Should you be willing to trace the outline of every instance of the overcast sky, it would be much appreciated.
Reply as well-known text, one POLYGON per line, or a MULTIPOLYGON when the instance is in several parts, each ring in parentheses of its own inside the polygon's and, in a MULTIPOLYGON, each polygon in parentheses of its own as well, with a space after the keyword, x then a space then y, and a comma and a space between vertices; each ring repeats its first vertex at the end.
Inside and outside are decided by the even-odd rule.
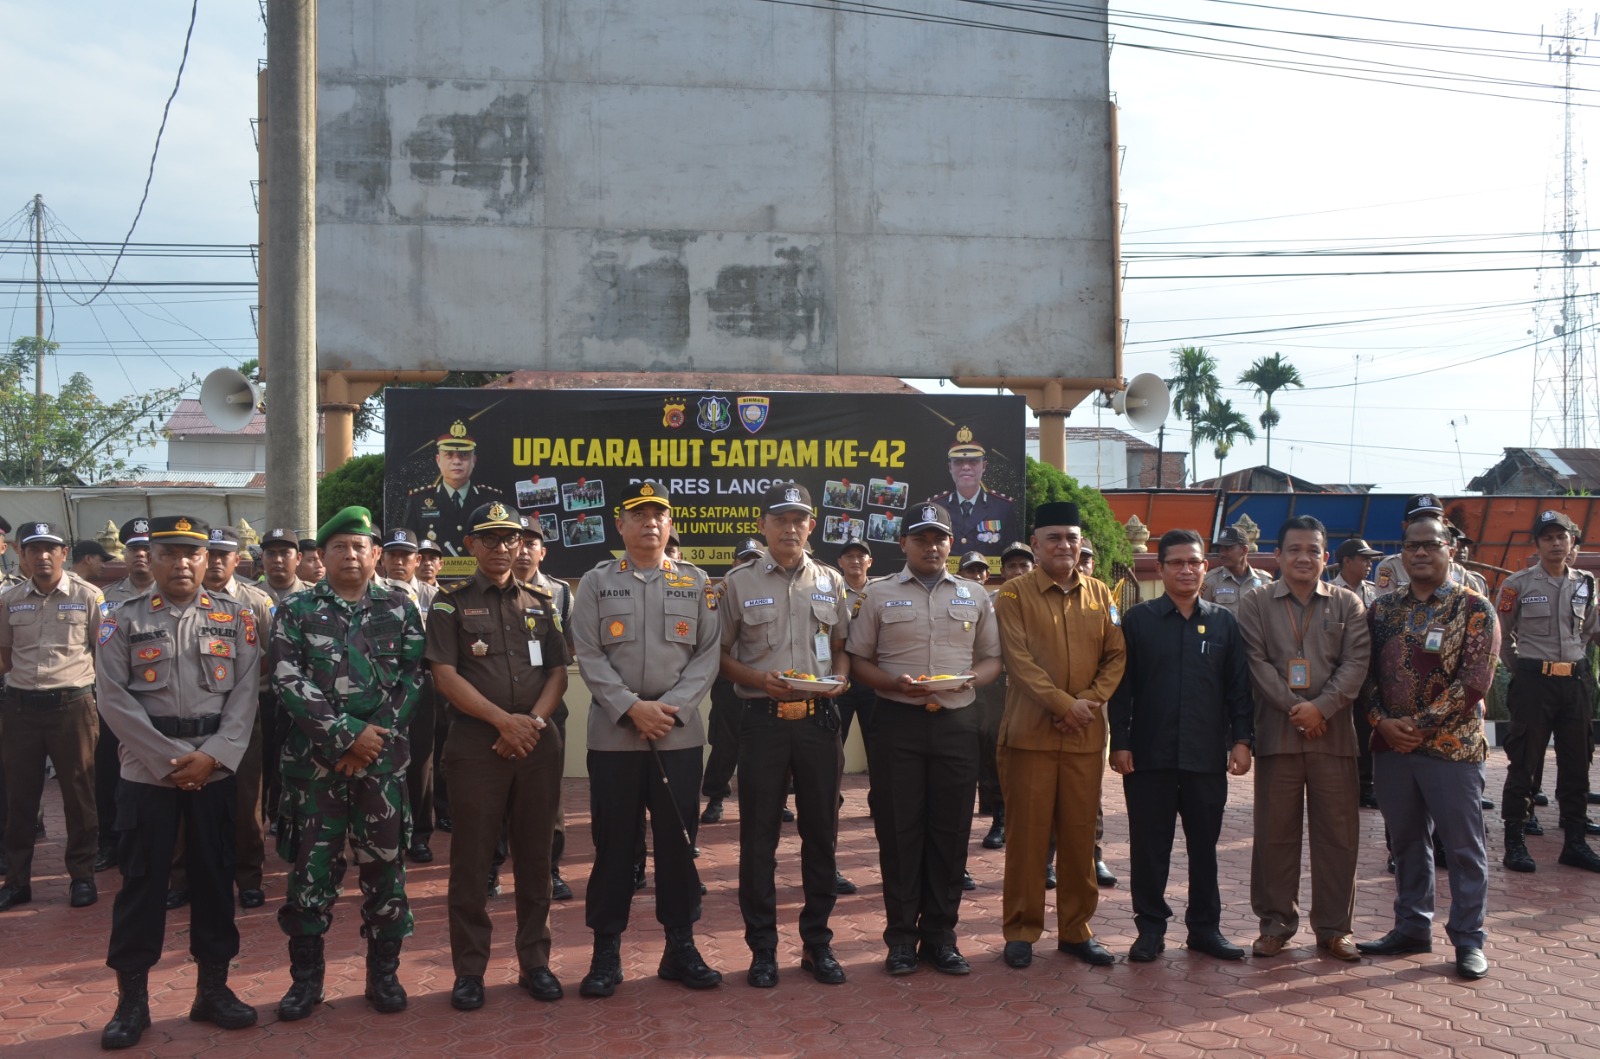
MULTIPOLYGON (((1558 272, 1538 273, 1545 230, 1559 226, 1561 107, 1561 70, 1537 35, 1557 29, 1561 10, 1549 4, 1346 0, 1337 16, 1210 0, 1168 0, 1114 10, 1111 78, 1120 106, 1128 331, 1124 372, 1169 374, 1172 348, 1202 344, 1216 356, 1229 386, 1253 359, 1279 351, 1302 370, 1309 388, 1280 395, 1273 464, 1311 480, 1372 482, 1389 491, 1458 491, 1507 447, 1531 443, 1530 423, 1553 422, 1553 408, 1533 414, 1534 327, 1550 334, 1561 289, 1558 272), (1326 251, 1334 247, 1409 251, 1405 255, 1159 260, 1160 255, 1326 251), (1445 92, 1358 79, 1416 80, 1419 69, 1445 92), (1343 67, 1337 78, 1254 64, 1343 67), (1353 15, 1501 31, 1489 33, 1343 17, 1353 15), (1333 275, 1427 269, 1497 270, 1403 275, 1333 275), (1506 251, 1417 257, 1415 251, 1506 251)), ((118 243, 137 208, 154 134, 178 64, 191 5, 178 0, 0 1, 0 77, 9 150, 0 161, 0 239, 27 238, 20 213, 39 192, 60 237, 118 243)), ((256 104, 255 70, 266 49, 256 3, 204 3, 136 241, 246 245, 257 240, 250 185, 257 168, 250 127, 256 104)), ((45 382, 87 370, 108 398, 254 356, 249 295, 184 287, 133 292, 114 288, 86 309, 55 292, 46 325, 63 349, 45 382)), ((220 281, 254 278, 248 259, 126 260, 121 277, 220 281)), ((31 261, 12 243, 0 246, 0 308, 8 338, 33 331, 32 289, 9 281, 31 277, 31 261)), ((1600 56, 1576 60, 1580 103, 1573 125, 1580 188, 1600 97, 1600 56)), ((54 256, 52 266, 62 277, 104 278, 105 262, 54 256)), ((1228 469, 1263 462, 1264 443, 1235 448, 1228 469)), ((1081 406, 1072 425, 1117 425, 1115 417, 1081 406)), ((1235 385, 1225 395, 1254 419, 1260 403, 1235 385)), ((1005 24, 1007 10, 969 3, 974 18, 1005 24)), ((1168 448, 1187 447, 1187 424, 1169 421, 1168 448)), ((1201 476, 1215 474, 1216 460, 1202 447, 1201 476)), ((1589 400, 1589 444, 1596 444, 1596 402, 1589 400)), ((1548 429, 1538 443, 1562 444, 1548 429)))

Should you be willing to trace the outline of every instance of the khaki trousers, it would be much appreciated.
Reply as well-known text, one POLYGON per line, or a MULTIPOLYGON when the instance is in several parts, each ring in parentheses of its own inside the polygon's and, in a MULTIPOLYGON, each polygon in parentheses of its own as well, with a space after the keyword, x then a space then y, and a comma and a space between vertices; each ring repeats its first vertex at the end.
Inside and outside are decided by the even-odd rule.
POLYGON ((1311 925, 1319 942, 1352 932, 1359 835, 1358 759, 1319 753, 1288 753, 1257 758, 1254 794, 1254 843, 1251 866, 1251 902, 1262 934, 1289 939, 1298 931, 1303 817, 1308 821, 1311 871, 1311 925))
POLYGON ((1056 892, 1059 941, 1082 942, 1093 936, 1088 924, 1097 907, 1099 892, 1094 869, 1094 850, 1105 754, 1026 750, 1004 746, 998 750, 998 766, 1006 813, 1007 834, 1002 908, 1004 940, 1036 942, 1044 931, 1045 873, 1052 836, 1056 837, 1058 886, 1056 892))

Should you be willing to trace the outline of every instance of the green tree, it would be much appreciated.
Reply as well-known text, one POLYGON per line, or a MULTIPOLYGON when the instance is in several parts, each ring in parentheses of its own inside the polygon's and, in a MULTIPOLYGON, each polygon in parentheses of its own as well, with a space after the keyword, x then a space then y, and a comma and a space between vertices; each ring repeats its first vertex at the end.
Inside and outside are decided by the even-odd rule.
POLYGON ((1214 444, 1214 454, 1218 462, 1218 479, 1222 474, 1223 462, 1237 439, 1243 437, 1254 442, 1256 435, 1246 416, 1234 408, 1231 401, 1226 400, 1211 403, 1200 415, 1195 424, 1195 434, 1198 439, 1214 444))
POLYGON ((1071 501, 1078 505, 1085 536, 1093 542, 1097 557, 1097 577, 1109 585, 1113 584, 1113 570, 1116 565, 1132 566, 1132 552, 1124 531, 1101 492, 1091 487, 1082 486, 1077 480, 1052 466, 1026 457, 1026 524, 1031 530, 1037 508, 1041 503, 1056 501, 1071 501))
POLYGON ((1272 432, 1282 419, 1273 402, 1273 396, 1279 391, 1291 386, 1303 389, 1304 384, 1301 375, 1296 367, 1282 358, 1280 353, 1274 353, 1271 357, 1261 357, 1239 376, 1239 383, 1253 387, 1257 395, 1265 397, 1265 409, 1258 419, 1266 433, 1266 465, 1271 466, 1271 448, 1272 432))
POLYGON ((185 391, 196 384, 192 378, 179 386, 149 391, 106 404, 96 395, 92 380, 84 373, 74 373, 55 394, 36 399, 34 380, 37 355, 53 356, 59 344, 29 336, 17 339, 0 358, 0 484, 18 486, 84 485, 135 473, 143 468, 130 462, 133 453, 162 439, 161 425, 185 391))
POLYGON ((324 475, 317 484, 317 517, 319 526, 344 507, 355 505, 366 507, 373 513, 375 521, 382 525, 384 518, 384 457, 380 454, 371 454, 353 458, 342 466, 324 475))
MULTIPOLYGON (((383 389, 364 400, 353 417, 353 438, 359 440, 382 428, 383 418, 383 389)), ((450 372, 439 383, 393 383, 396 388, 479 388, 502 377, 505 373, 489 372, 450 372)))
POLYGON ((1198 481, 1197 460, 1197 447, 1201 438, 1198 432, 1198 421, 1208 406, 1220 398, 1221 387, 1216 359, 1201 347, 1186 346, 1172 351, 1173 376, 1167 380, 1174 407, 1179 411, 1179 418, 1188 420, 1191 430, 1191 483, 1198 481))

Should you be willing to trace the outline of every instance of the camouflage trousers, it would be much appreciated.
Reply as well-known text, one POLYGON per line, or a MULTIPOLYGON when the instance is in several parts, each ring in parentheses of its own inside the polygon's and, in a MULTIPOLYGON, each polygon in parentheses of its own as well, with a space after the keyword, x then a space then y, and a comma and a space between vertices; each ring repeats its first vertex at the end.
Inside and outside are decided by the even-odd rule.
POLYGON ((287 900, 278 913, 279 925, 289 937, 326 934, 332 924, 332 908, 338 897, 344 847, 348 839, 358 870, 362 901, 362 936, 380 939, 402 939, 413 933, 413 919, 404 887, 404 855, 410 828, 404 773, 350 777, 320 769, 311 777, 284 775, 277 847, 279 854, 293 866, 289 874, 287 900))

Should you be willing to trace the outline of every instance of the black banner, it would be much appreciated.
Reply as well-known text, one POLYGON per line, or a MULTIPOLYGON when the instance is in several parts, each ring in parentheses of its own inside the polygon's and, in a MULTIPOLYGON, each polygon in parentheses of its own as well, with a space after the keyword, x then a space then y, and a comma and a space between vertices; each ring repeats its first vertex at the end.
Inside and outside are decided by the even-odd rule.
POLYGON ((386 526, 404 526, 441 542, 447 576, 470 573, 474 565, 462 543, 468 514, 479 505, 499 499, 514 513, 542 520, 548 549, 545 572, 573 579, 623 548, 613 520, 616 500, 625 485, 645 478, 668 488, 684 558, 716 575, 726 571, 741 540, 760 536, 761 495, 772 483, 796 479, 810 490, 819 523, 811 541, 820 559, 831 563, 851 538, 866 542, 883 572, 900 568, 899 531, 918 504, 934 499, 950 508, 955 530, 951 560, 974 549, 996 558, 1007 543, 1022 537, 1026 404, 1020 396, 698 392, 612 390, 388 389, 386 396, 386 526))

